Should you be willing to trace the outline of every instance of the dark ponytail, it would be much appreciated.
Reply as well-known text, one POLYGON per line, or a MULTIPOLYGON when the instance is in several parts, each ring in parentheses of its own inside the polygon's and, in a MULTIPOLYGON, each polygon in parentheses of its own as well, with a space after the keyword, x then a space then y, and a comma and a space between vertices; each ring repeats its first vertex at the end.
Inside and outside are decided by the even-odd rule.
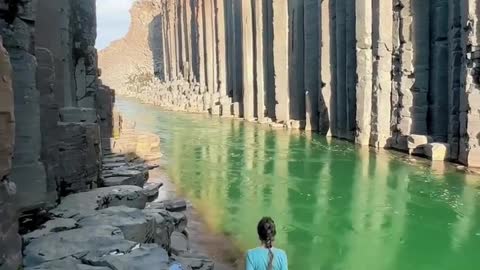
POLYGON ((274 220, 269 217, 263 217, 259 222, 257 226, 257 230, 259 238, 268 250, 269 252, 269 259, 267 268, 268 270, 272 270, 273 269, 273 265, 274 255, 272 251, 273 243, 274 239, 275 241, 276 230, 274 220))

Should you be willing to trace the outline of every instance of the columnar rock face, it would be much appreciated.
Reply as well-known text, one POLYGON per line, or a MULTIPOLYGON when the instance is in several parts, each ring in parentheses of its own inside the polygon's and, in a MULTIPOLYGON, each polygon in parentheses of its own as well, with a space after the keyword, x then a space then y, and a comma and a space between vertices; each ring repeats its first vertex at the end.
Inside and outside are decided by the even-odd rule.
POLYGON ((16 187, 9 177, 12 165, 11 161, 15 137, 14 100, 12 86, 12 69, 10 63, 9 56, 2 43, 0 35, 0 217, 0 269, 17 269, 21 263, 21 239, 18 233, 18 217, 17 206, 15 201, 16 187))
MULTIPOLYGON (((408 135, 430 136, 435 142, 449 144, 449 159, 473 166, 480 166, 478 108, 479 83, 477 74, 479 33, 478 28, 479 4, 474 0, 455 1, 437 0, 424 1, 404 0, 383 1, 377 0, 345 1, 333 0, 317 1, 299 0, 225 1, 209 0, 181 1, 163 0, 157 15, 159 28, 153 29, 152 36, 161 36, 164 43, 161 59, 165 59, 160 70, 171 70, 167 77, 141 76, 117 88, 118 93, 136 97, 143 101, 176 110, 203 112, 225 116, 238 116, 276 126, 314 130, 327 135, 350 140, 362 145, 408 151, 408 135)), ((110 80, 115 74, 107 72, 103 75, 110 80)), ((134 8, 150 1, 139 0, 134 8)), ((151 10, 143 9, 139 14, 151 14, 151 10)), ((114 45, 104 53, 115 50, 114 45)))
POLYGON ((41 144, 40 115, 40 97, 36 82, 36 76, 37 62, 34 55, 33 38, 35 15, 35 1, 24 1, 20 2, 0 1, 0 7, 2 11, 0 18, 0 33, 3 37, 4 45, 9 53, 12 67, 12 82, 14 97, 16 126, 14 154, 12 165, 11 179, 17 186, 19 203, 19 207, 23 209, 29 209, 41 206, 46 202, 47 189, 45 167, 40 160, 41 144))

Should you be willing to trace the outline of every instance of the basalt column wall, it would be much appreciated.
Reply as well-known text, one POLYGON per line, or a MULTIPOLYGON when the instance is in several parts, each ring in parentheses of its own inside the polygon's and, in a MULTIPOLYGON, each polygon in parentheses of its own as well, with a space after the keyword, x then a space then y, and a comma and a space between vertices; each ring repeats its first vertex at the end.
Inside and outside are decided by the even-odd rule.
POLYGON ((445 0, 324 0, 270 0, 254 1, 226 0, 197 0, 183 1, 163 0, 156 38, 165 42, 163 48, 164 70, 170 70, 169 74, 131 87, 127 84, 117 89, 118 93, 139 98, 146 102, 176 110, 206 112, 217 115, 242 117, 249 121, 268 123, 273 127, 305 129, 356 142, 361 145, 395 149, 429 155, 442 148, 445 158, 472 166, 480 166, 479 61, 479 4, 474 0, 449 1, 445 0))

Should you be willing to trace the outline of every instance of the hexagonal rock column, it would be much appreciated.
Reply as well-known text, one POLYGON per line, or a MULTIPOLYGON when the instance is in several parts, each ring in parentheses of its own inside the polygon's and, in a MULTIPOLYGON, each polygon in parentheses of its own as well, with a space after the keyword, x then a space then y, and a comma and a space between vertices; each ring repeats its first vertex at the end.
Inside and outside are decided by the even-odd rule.
POLYGON ((40 93, 40 113, 42 140, 42 144, 41 159, 45 166, 47 175, 47 201, 50 203, 55 203, 57 196, 56 183, 56 179, 58 172, 59 158, 58 143, 58 132, 59 110, 58 105, 55 99, 54 91, 55 77, 54 62, 51 52, 47 49, 37 47, 35 51, 38 65, 37 72, 37 86, 40 93))
POLYGON ((8 54, 2 44, 2 39, 0 35, 0 218, 0 269, 17 269, 21 263, 21 239, 18 233, 18 221, 17 207, 14 201, 16 192, 16 188, 15 184, 9 181, 9 175, 11 171, 11 160, 13 152, 13 148, 15 132, 14 115, 14 108, 12 84, 11 78, 12 72, 8 54))
POLYGON ((39 92, 36 85, 36 73, 37 63, 34 56, 33 40, 33 23, 35 19, 35 1, 19 1, 9 4, 4 0, 0 4, 2 11, 0 17, 0 34, 4 39, 4 45, 10 55, 10 59, 13 70, 13 84, 16 125, 16 135, 11 177, 12 181, 16 183, 19 197, 19 207, 23 210, 31 209, 44 205, 46 197, 46 180, 45 169, 40 160, 41 141, 40 120, 40 107, 39 92))

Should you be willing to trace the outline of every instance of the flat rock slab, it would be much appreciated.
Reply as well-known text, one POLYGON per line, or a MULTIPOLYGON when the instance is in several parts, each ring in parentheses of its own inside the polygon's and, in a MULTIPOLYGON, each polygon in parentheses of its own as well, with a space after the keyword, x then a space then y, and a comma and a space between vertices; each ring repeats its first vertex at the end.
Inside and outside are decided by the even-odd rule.
POLYGON ((146 206, 147 208, 160 209, 164 209, 171 212, 177 212, 186 211, 187 207, 187 204, 185 200, 178 199, 175 199, 171 200, 167 200, 159 202, 154 202, 150 203, 146 206))
POLYGON ((109 207, 118 206, 126 206, 132 208, 142 209, 145 207, 147 200, 142 188, 135 186, 117 186, 113 187, 109 187, 99 188, 91 191, 69 195, 62 200, 61 204, 49 212, 58 217, 78 219, 84 217, 94 215, 96 210, 104 209, 109 207))
POLYGON ((140 209, 130 208, 123 206, 119 206, 117 207, 112 207, 104 209, 98 211, 96 215, 91 216, 80 219, 77 223, 83 227, 90 226, 111 225, 120 228, 126 240, 142 243, 153 242, 154 238, 155 223, 154 219, 145 215, 140 209))
POLYGON ((57 219, 50 220, 48 221, 44 224, 38 229, 32 232, 23 235, 23 239, 25 243, 28 243, 34 239, 50 234, 73 229, 78 228, 79 225, 77 224, 76 220, 68 218, 55 218, 57 219))
POLYGON ((81 259, 90 265, 107 267, 111 269, 120 270, 145 270, 149 269, 162 270, 169 270, 169 258, 166 250, 154 244, 137 247, 126 254, 115 254, 104 256, 98 256, 90 254, 81 259))
POLYGON ((23 269, 26 270, 66 270, 64 269, 73 270, 111 270, 110 268, 104 267, 99 267, 82 264, 81 261, 71 257, 68 257, 63 259, 48 262, 32 267, 28 267, 23 269))
POLYGON ((126 252, 130 251, 137 243, 125 240, 122 231, 116 227, 100 225, 101 226, 92 226, 51 234, 32 240, 26 247, 24 251, 24 266, 29 267, 39 265, 43 263, 64 258, 71 256, 80 257, 92 252, 105 255, 115 251, 126 252))

